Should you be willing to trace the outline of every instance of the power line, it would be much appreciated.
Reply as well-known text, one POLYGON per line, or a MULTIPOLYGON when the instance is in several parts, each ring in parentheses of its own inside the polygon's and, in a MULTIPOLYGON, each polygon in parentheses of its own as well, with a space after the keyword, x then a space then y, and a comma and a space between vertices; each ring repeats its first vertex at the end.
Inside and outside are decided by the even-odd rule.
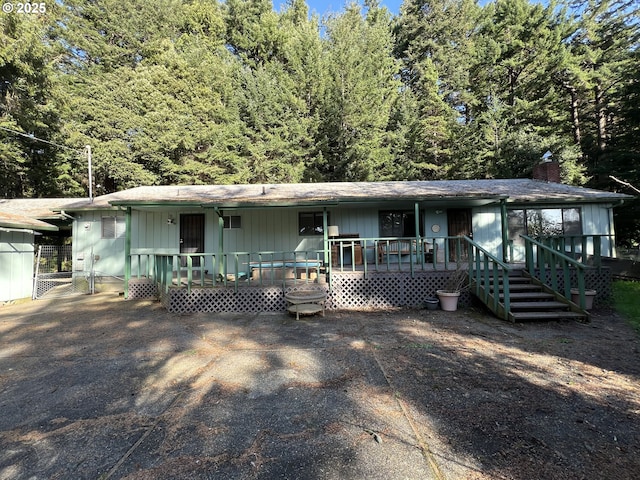
POLYGON ((82 150, 63 145, 47 140, 36 137, 32 134, 29 134, 4 127, 0 126, 0 130, 1 129, 14 134, 37 141, 52 145, 57 147, 66 149, 71 150, 75 152, 79 152, 82 150))
POLYGON ((0 126, 0 129, 11 133, 17 135, 48 144, 54 146, 65 149, 70 150, 76 153, 82 153, 87 155, 88 165, 89 191, 89 197, 92 202, 93 198, 92 186, 93 182, 92 177, 92 162, 91 147, 87 144, 83 150, 70 147, 63 145, 47 140, 36 137, 32 134, 28 134, 0 126))

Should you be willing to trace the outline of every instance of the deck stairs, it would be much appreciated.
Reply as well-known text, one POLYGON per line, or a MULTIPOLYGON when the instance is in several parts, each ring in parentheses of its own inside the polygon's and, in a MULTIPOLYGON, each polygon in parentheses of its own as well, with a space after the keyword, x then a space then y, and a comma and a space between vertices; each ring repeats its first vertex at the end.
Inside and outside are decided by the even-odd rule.
MULTIPOLYGON (((584 322, 589 321, 589 314, 561 294, 533 278, 524 270, 511 270, 508 276, 509 304, 508 311, 505 305, 505 291, 502 278, 500 279, 497 293, 499 300, 497 310, 494 306, 495 302, 491 301, 484 302, 490 310, 498 316, 514 322, 541 321, 563 319, 572 319, 584 322)), ((481 282, 479 289, 482 294, 477 296, 482 300, 483 297, 493 300, 496 294, 493 285, 484 286, 481 282)), ((472 284, 472 291, 476 286, 472 284)))

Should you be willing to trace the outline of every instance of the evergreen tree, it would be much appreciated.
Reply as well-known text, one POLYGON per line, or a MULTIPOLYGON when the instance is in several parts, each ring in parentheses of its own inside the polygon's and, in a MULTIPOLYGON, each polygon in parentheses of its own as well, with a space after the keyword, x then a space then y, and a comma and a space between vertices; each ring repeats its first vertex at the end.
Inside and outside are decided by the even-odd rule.
POLYGON ((328 19, 326 27, 326 51, 328 78, 326 95, 322 111, 320 138, 324 165, 319 166, 319 172, 326 180, 349 181, 380 180, 393 175, 393 162, 388 129, 391 117, 391 109, 398 95, 399 83, 396 78, 398 68, 392 56, 391 18, 387 10, 372 2, 367 4, 367 14, 363 16, 360 7, 355 4, 350 4, 342 14, 328 19))
POLYGON ((129 20, 118 24, 116 14, 125 15, 136 2, 124 2, 113 10, 107 18, 96 20, 94 9, 101 10, 112 4, 93 3, 67 10, 66 27, 58 32, 61 45, 65 47, 66 59, 73 58, 60 69, 60 81, 66 85, 67 123, 71 141, 77 145, 90 144, 93 148, 97 194, 144 184, 182 183, 228 183, 245 179, 246 169, 238 154, 240 123, 231 78, 236 67, 225 46, 225 26, 221 8, 215 0, 181 4, 167 1, 156 4, 152 12, 146 9, 146 15, 156 16, 146 24, 141 12, 129 20), (89 45, 87 51, 71 46, 84 29, 100 31, 97 45, 89 45), (149 29, 148 42, 143 40, 145 28, 149 29))
MULTIPOLYGON (((511 177, 528 176, 533 166, 545 151, 551 150, 557 160, 567 163, 562 167, 572 181, 584 182, 576 149, 572 147, 571 126, 561 89, 554 82, 568 52, 563 41, 567 34, 566 14, 552 3, 545 7, 522 0, 498 0, 483 9, 483 19, 476 38, 476 55, 472 67, 472 87, 477 103, 472 112, 473 121, 492 127, 483 132, 489 135, 480 143, 489 146, 489 150, 477 151, 477 159, 485 165, 485 175, 489 177, 511 177), (534 149, 525 154, 526 148, 534 149), (528 146, 523 150, 518 146, 528 146)), ((465 135, 459 138, 477 138, 483 129, 475 128, 475 137, 465 135)), ((467 154, 471 153, 471 148, 466 147, 467 154)))
POLYGON ((441 178, 447 176, 454 153, 454 134, 458 123, 467 124, 470 120, 471 105, 475 102, 470 92, 469 63, 474 49, 473 35, 479 10, 473 0, 408 0, 403 4, 394 28, 396 41, 395 53, 402 61, 402 77, 405 85, 411 90, 415 105, 415 113, 407 117, 404 142, 409 154, 405 161, 409 164, 410 178, 441 178))
POLYGON ((305 174, 314 161, 316 153, 315 140, 318 123, 318 101, 322 87, 322 47, 319 36, 319 26, 316 18, 308 18, 307 7, 303 0, 292 0, 281 14, 277 14, 271 10, 270 3, 251 0, 234 0, 229 3, 228 20, 228 44, 240 66, 234 78, 236 95, 242 126, 239 155, 246 160, 244 182, 298 182, 305 179, 305 174))
POLYGON ((44 196, 57 195, 68 192, 74 192, 78 186, 65 172, 69 169, 55 144, 60 127, 59 108, 56 99, 51 65, 54 55, 46 37, 49 16, 54 14, 52 8, 48 14, 25 15, 14 13, 0 15, 0 126, 4 128, 0 132, 0 195, 5 197, 44 196))
POLYGON ((571 4, 580 14, 576 32, 571 39, 571 50, 573 66, 568 75, 576 87, 576 101, 582 118, 590 121, 580 123, 580 134, 577 138, 580 142, 591 172, 598 176, 611 170, 609 143, 612 141, 616 126, 620 119, 619 111, 628 103, 622 94, 630 79, 627 73, 637 71, 637 57, 633 53, 638 47, 640 28, 637 20, 640 9, 638 3, 627 0, 583 0, 571 4))

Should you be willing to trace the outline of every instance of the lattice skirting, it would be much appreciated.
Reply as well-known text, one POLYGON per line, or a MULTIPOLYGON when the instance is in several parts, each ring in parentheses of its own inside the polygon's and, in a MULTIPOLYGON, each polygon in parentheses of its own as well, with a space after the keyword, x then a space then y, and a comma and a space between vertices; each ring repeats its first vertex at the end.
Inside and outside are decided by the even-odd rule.
MULTIPOLYGON (((595 289, 597 293, 594 299, 594 306, 599 306, 603 305, 610 299, 612 292, 612 280, 611 269, 608 267, 599 268, 590 268, 585 271, 585 283, 587 289, 595 289)), ((570 275, 570 279, 571 287, 577 287, 577 275, 575 270, 571 270, 570 275)), ((564 279, 561 272, 558 276, 558 287, 561 292, 564 290, 564 279)), ((551 274, 548 270, 546 273, 546 284, 551 286, 551 274)), ((539 276, 539 270, 535 273, 539 276)))
MULTIPOLYGON (((160 300, 167 310, 177 313, 210 312, 247 312, 252 313, 285 311, 285 293, 302 289, 325 289, 327 293, 326 309, 356 310, 369 308, 378 309, 394 307, 409 307, 422 306, 427 298, 436 296, 436 290, 445 288, 448 279, 452 271, 415 272, 413 279, 409 272, 369 272, 366 277, 363 272, 353 272, 333 273, 330 291, 327 284, 303 284, 284 288, 280 285, 268 286, 239 286, 237 290, 231 287, 193 287, 189 293, 186 288, 177 288, 173 287, 159 295, 160 300)), ((595 305, 602 304, 611 295, 611 274, 609 269, 605 268, 600 270, 587 270, 586 281, 587 288, 596 289, 598 293, 595 299, 595 305)), ((158 297, 158 287, 150 280, 136 279, 129 282, 129 298, 139 298, 158 297)), ((459 307, 471 306, 472 295, 466 290, 459 298, 459 307)), ((572 286, 576 285, 575 272, 572 272, 572 286)), ((561 278, 559 288, 563 288, 561 278)))
MULTIPOLYGON (((450 272, 417 272, 413 278, 407 273, 399 272, 369 273, 366 278, 361 272, 334 274, 331 291, 327 284, 306 284, 287 287, 284 289, 280 286, 241 286, 237 289, 222 287, 193 287, 190 292, 183 288, 172 288, 160 294, 160 300, 169 311, 177 313, 208 312, 247 312, 284 311, 286 307, 284 297, 286 293, 307 289, 324 289, 327 293, 326 309, 353 309, 421 306, 426 298, 435 296, 437 290, 445 287, 450 272)), ((471 299, 469 292, 463 292, 458 305, 462 307, 470 305, 471 299)), ((132 299, 133 291, 130 283, 129 294, 132 299)))
POLYGON ((284 289, 280 286, 240 286, 237 290, 227 287, 208 287, 192 288, 190 293, 185 289, 171 288, 160 295, 161 302, 170 312, 181 313, 208 312, 242 312, 253 313, 273 311, 284 311, 286 307, 284 297, 285 293, 310 288, 328 290, 328 286, 321 284, 308 284, 284 289))
POLYGON ((153 298, 158 298, 158 289, 156 283, 151 279, 130 279, 129 284, 128 299, 153 298))
MULTIPOLYGON (((345 309, 404 307, 422 306, 427 298, 436 296, 436 291, 445 288, 448 279, 452 271, 428 271, 423 272, 415 272, 413 277, 407 272, 380 272, 368 273, 366 277, 363 272, 354 272, 334 273, 332 279, 332 291, 330 308, 345 309)), ((469 306, 472 298, 467 290, 461 294, 458 306, 463 307, 469 306)))

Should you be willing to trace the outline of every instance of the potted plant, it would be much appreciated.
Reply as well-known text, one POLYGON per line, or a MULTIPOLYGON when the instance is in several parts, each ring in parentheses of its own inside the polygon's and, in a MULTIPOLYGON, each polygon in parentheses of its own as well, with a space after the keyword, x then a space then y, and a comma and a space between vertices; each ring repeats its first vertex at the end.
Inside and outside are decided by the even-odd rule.
MULTIPOLYGON (((595 296, 596 296, 597 292, 595 289, 585 289, 585 301, 586 303, 585 310, 589 310, 592 309, 595 296)), ((578 288, 571 288, 570 293, 571 291, 571 299, 574 304, 580 305, 580 292, 578 288)))
POLYGON ((468 272, 458 263, 456 270, 452 272, 447 281, 444 289, 435 291, 439 298, 441 309, 445 311, 453 311, 457 310, 457 306, 460 295, 462 291, 468 288, 468 272))

